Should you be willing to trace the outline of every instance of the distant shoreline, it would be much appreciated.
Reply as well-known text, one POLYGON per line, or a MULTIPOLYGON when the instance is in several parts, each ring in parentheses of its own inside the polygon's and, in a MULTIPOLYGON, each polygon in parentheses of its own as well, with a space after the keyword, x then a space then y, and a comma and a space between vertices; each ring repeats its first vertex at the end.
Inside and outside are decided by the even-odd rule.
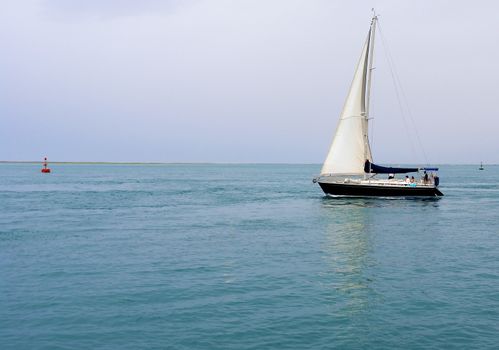
MULTIPOLYGON (((115 162, 93 161, 48 161, 49 164, 63 164, 86 165, 320 165, 323 163, 288 163, 266 162, 189 162, 115 162)), ((42 164, 44 160, 36 161, 12 161, 0 160, 0 164, 42 164)), ((476 165, 480 163, 430 163, 433 165, 446 166, 476 165)), ((413 164, 415 163, 383 163, 390 165, 402 165, 413 164)), ((486 166, 494 166, 499 164, 493 163, 485 163, 486 166)))
MULTIPOLYGON (((282 163, 260 162, 242 162, 238 163, 234 162, 108 162, 94 161, 96 162, 88 161, 48 161, 49 164, 61 164, 104 165, 172 165, 321 165, 321 163, 282 163)), ((38 161, 10 161, 0 160, 0 164, 42 164, 44 160, 38 161)))
MULTIPOLYGON (((174 163, 152 162, 115 162, 83 161, 48 161, 48 163, 53 164, 116 164, 131 165, 135 164, 139 165, 146 164, 190 164, 188 163, 174 163)), ((33 164, 37 164, 42 163, 45 161, 42 160, 38 161, 0 161, 0 163, 10 163, 33 164)), ((193 164, 195 163, 190 163, 193 164)))

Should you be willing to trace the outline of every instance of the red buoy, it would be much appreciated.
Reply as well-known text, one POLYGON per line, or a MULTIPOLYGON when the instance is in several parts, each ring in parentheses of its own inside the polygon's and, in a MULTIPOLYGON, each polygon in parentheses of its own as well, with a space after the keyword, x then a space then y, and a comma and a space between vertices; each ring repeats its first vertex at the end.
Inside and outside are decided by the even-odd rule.
POLYGON ((41 170, 42 173, 49 173, 51 172, 50 168, 47 167, 47 157, 44 158, 43 168, 41 170))

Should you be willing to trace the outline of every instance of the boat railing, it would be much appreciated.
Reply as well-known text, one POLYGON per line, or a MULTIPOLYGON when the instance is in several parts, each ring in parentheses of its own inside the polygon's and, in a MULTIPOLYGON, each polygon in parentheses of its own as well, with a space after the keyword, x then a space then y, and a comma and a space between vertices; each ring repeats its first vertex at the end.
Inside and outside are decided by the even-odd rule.
POLYGON ((371 184, 376 186, 399 187, 435 187, 439 185, 435 183, 435 178, 430 176, 426 182, 424 178, 416 179, 412 182, 406 180, 402 178, 398 178, 380 179, 373 176, 366 179, 357 177, 351 177, 339 176, 335 174, 334 176, 330 175, 322 175, 317 177, 313 179, 313 182, 321 181, 333 183, 354 184, 371 184))

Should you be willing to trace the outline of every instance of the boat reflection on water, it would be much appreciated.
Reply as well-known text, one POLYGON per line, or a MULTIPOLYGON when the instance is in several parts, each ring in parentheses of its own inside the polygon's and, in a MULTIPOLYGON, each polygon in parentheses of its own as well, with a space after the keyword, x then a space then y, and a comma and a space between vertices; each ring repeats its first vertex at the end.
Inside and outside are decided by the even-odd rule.
POLYGON ((417 207, 424 211, 434 211, 439 205, 439 199, 425 198, 409 201, 402 199, 389 200, 378 198, 337 198, 323 197, 321 211, 327 221, 323 251, 327 266, 323 280, 328 289, 334 310, 342 313, 362 313, 376 304, 384 302, 383 288, 378 288, 380 279, 387 277, 381 274, 385 267, 392 262, 385 247, 391 243, 387 240, 404 239, 398 236, 398 230, 404 229, 399 226, 400 222, 404 222, 417 207))
POLYGON ((377 263, 371 254, 373 247, 372 237, 369 231, 370 213, 366 208, 368 200, 359 199, 338 201, 330 198, 324 198, 323 203, 324 214, 330 221, 326 226, 326 232, 324 252, 328 267, 328 287, 332 288, 335 308, 340 308, 342 312, 357 312, 367 308, 370 299, 374 294, 371 288, 372 276, 369 275, 369 267, 377 263))

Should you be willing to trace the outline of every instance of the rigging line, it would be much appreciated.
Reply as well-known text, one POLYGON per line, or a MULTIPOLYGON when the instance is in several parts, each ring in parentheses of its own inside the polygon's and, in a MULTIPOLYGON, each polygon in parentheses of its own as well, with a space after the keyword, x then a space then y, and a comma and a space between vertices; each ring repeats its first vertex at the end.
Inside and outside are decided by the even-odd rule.
POLYGON ((408 99, 407 99, 402 85, 400 81, 400 79, 397 73, 397 71, 395 71, 396 78, 397 78, 402 97, 404 102, 405 102, 407 111, 409 116, 409 120, 411 121, 415 132, 417 141, 422 152, 424 157, 424 159, 427 165, 429 165, 428 157, 423 144, 421 140, 415 119, 413 116, 411 108, 409 106, 408 99))
POLYGON ((409 126, 404 112, 404 108, 402 104, 398 89, 397 88, 397 84, 391 63, 388 55, 387 54, 387 48, 385 44, 384 37, 380 31, 381 41, 383 45, 385 54, 385 58, 387 61, 390 73, 394 84, 395 92, 400 111, 402 118, 403 123, 409 142, 413 156, 416 158, 417 154, 411 135, 409 131, 409 126))
MULTIPOLYGON (((417 126, 412 113, 404 90, 394 62, 393 58, 386 42, 383 35, 382 31, 381 26, 378 21, 379 32, 386 54, 389 65, 390 70, 394 79, 394 84, 396 89, 396 93, 399 104, 403 113, 399 94, 397 90, 397 84, 400 91, 401 96, 406 108, 409 119, 415 132, 416 138, 422 153, 425 161, 428 166, 429 163, 428 158, 426 153, 418 131, 417 126)), ((404 120, 405 118, 404 114, 403 116, 404 120)))
POLYGON ((401 82, 398 72, 397 72, 393 58, 391 58, 392 64, 394 67, 394 72, 401 92, 403 104, 404 102, 405 104, 409 119, 415 132, 416 138, 422 153, 425 161, 428 166, 429 163, 428 158, 423 144, 421 140, 415 119, 413 116, 411 108, 410 108, 408 100, 406 96, 405 91, 401 82))

